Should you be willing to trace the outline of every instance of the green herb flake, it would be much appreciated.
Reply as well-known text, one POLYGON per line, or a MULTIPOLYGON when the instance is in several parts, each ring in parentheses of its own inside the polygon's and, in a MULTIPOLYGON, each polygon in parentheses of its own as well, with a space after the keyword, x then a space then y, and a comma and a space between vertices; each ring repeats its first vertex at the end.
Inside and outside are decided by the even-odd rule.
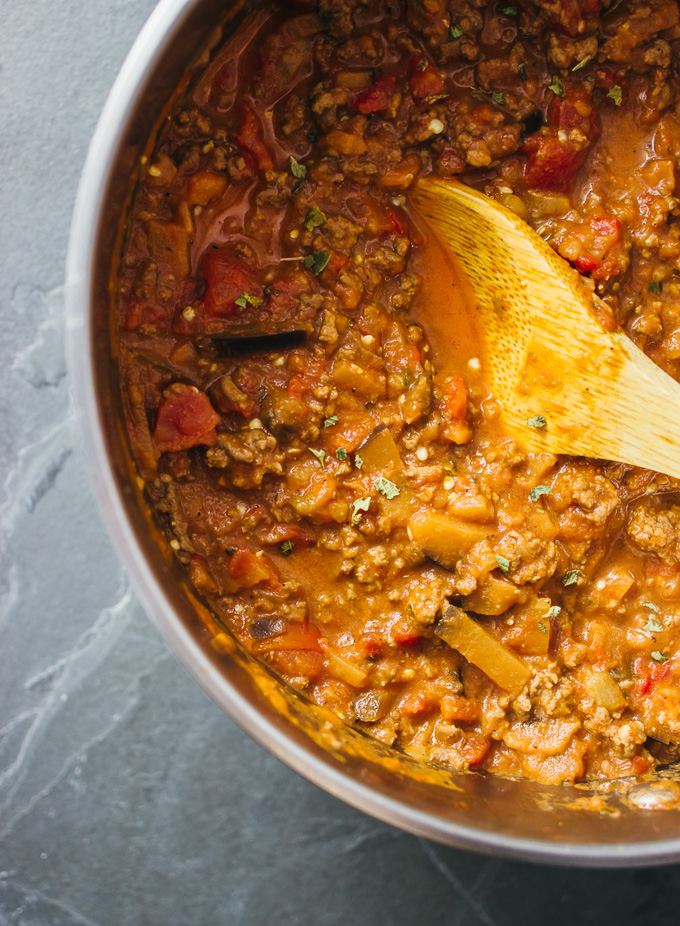
POLYGON ((286 540, 281 544, 280 549, 281 554, 286 557, 290 556, 293 551, 294 547, 294 543, 290 540, 286 540))
POLYGON ((663 626, 657 619, 649 617, 643 629, 651 633, 659 633, 663 632, 663 626))
POLYGON ((309 448, 311 453, 316 457, 320 464, 322 470, 325 470, 325 459, 326 455, 325 451, 321 450, 317 450, 313 448, 309 448))
POLYGON ((669 657, 663 653, 659 651, 653 651, 651 654, 652 659, 657 662, 662 663, 667 662, 669 657))
POLYGON ((319 275, 327 266, 330 260, 330 254, 324 250, 311 252, 313 253, 304 257, 304 265, 307 269, 312 270, 315 275, 319 275))
POLYGON ((642 601, 642 606, 654 613, 658 614, 660 610, 657 605, 650 601, 642 601))
POLYGON ((550 618, 556 618, 560 614, 562 610, 560 606, 553 605, 548 609, 547 616, 550 618))
POLYGON ((359 454, 355 454, 354 461, 355 467, 360 470, 363 468, 363 460, 362 458, 359 454))
POLYGON ((352 504, 351 524, 356 525, 361 519, 363 513, 368 511, 370 506, 371 501, 369 497, 362 497, 355 500, 352 504))
POLYGON ((337 415, 333 415, 328 418, 324 420, 324 425, 326 428, 331 427, 338 423, 339 419, 337 415))
POLYGON ((463 35, 463 31, 456 25, 451 25, 449 31, 449 39, 453 41, 459 38, 463 35))
POLYGON ((510 563, 508 559, 502 556, 497 554, 496 557, 497 563, 499 567, 504 573, 508 573, 510 569, 510 563))
POLYGON ((519 76, 522 81, 526 81, 528 78, 525 65, 522 61, 518 65, 518 72, 519 76))
POLYGON ((546 418, 542 415, 539 414, 530 419, 527 420, 526 424, 530 427, 540 429, 545 428, 547 423, 546 418))
POLYGON ((342 462, 346 461, 348 456, 346 448, 338 448, 335 455, 338 460, 342 462))
POLYGON ((593 75, 589 75, 584 79, 587 81, 593 83, 595 79, 593 75))
POLYGON ((568 571, 564 576, 562 582, 563 586, 567 587, 576 584, 581 576, 581 572, 577 569, 573 569, 568 571))
POLYGON ((304 224, 307 230, 311 232, 316 228, 322 226, 327 221, 327 217, 318 207, 313 206, 306 215, 304 224))
POLYGON ((392 499, 400 494, 400 490, 394 483, 382 476, 380 476, 375 482, 375 486, 378 492, 388 499, 392 499))
POLYGON ((423 71, 427 69, 429 61, 425 58, 421 58, 418 62, 416 66, 418 71, 423 71))
POLYGON ((548 89, 552 91, 555 95, 561 98, 565 97, 565 89, 561 79, 558 75, 553 75, 551 81, 548 85, 548 89))
POLYGON ((281 291, 280 289, 269 286, 264 286, 264 292, 266 296, 276 296, 280 295, 281 291))
POLYGON ((547 495, 550 491, 551 486, 539 485, 532 488, 530 492, 530 498, 532 502, 538 501, 539 497, 543 495, 547 495))
POLYGON ((506 101, 505 96, 502 92, 497 91, 493 91, 490 95, 492 100, 500 105, 505 105, 506 101))
POLYGON ((508 17, 513 18, 517 18, 518 14, 518 9, 513 6, 506 6, 504 7, 499 7, 498 12, 508 17))
POLYGON ((622 88, 618 85, 614 85, 607 94, 607 98, 612 99, 617 106, 621 106, 623 97, 622 88))
POLYGON ((411 372, 409 368, 405 368, 403 375, 403 383, 404 389, 408 389, 410 381, 411 372))
POLYGON ((299 162, 291 155, 290 158, 290 166, 291 172, 294 177, 299 180, 305 180, 307 177, 307 167, 299 162))
POLYGON ((238 298, 234 300, 235 304, 244 310, 249 304, 256 308, 262 305, 264 300, 260 297, 254 296, 247 292, 243 292, 238 298))
POLYGON ((544 623, 540 621, 538 621, 538 627, 540 631, 544 634, 547 634, 547 629, 544 623))
POLYGON ((593 59, 593 55, 588 54, 582 59, 572 68, 572 72, 576 72, 584 67, 593 59))
POLYGON ((650 293, 658 294, 662 292, 663 285, 662 281, 653 281, 648 284, 648 289, 650 293))

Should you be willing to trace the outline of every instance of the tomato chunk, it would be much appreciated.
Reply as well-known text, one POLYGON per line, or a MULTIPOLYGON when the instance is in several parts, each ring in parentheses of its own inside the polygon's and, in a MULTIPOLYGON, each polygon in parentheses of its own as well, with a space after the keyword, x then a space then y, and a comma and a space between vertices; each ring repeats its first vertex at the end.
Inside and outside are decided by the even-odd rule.
POLYGON ((465 383, 462 377, 458 375, 454 375, 445 382, 444 395, 442 406, 443 411, 447 418, 453 421, 461 421, 465 419, 467 414, 468 391, 465 383))
POLYGON ((153 438, 159 452, 178 452, 199 445, 213 445, 216 440, 216 425, 220 422, 220 418, 214 410, 207 396, 196 388, 187 384, 176 383, 165 389, 159 408, 153 434, 153 438))
MULTIPOLYGON (((261 300, 263 296, 262 288, 257 282, 251 269, 244 264, 228 257, 222 251, 216 250, 207 252, 200 267, 206 283, 206 291, 202 300, 202 305, 207 315, 215 317, 228 317, 244 309, 235 302, 246 294, 256 300, 261 300)), ((253 304, 246 302, 247 307, 253 304)))
POLYGON ((299 284, 295 280, 282 278, 276 280, 270 284, 265 292, 268 298, 265 302, 263 307, 269 311, 276 314, 292 309, 299 303, 301 291, 299 284))
POLYGON ((394 92, 396 84, 396 77, 379 77, 374 81, 372 85, 365 90, 360 92, 354 100, 354 106, 360 113, 365 114, 384 111, 388 108, 390 99, 394 92))
POLYGON ((621 240, 621 222, 617 219, 604 216, 597 216, 592 218, 584 230, 583 241, 583 251, 572 260, 573 265, 582 273, 596 271, 601 267, 612 248, 621 240))
POLYGON ((274 163, 269 150, 263 140, 261 126, 255 114, 249 106, 244 105, 242 119, 237 134, 237 140, 242 149, 250 155, 258 169, 263 171, 273 169, 274 163))
POLYGON ((419 101, 441 94, 444 87, 444 80, 437 68, 425 56, 416 56, 412 59, 411 74, 409 78, 409 84, 413 97, 419 101))
POLYGON ((528 185, 547 189, 560 190, 566 189, 584 160, 591 145, 600 132, 600 121, 587 91, 580 88, 569 88, 562 99, 556 96, 548 111, 549 125, 545 126, 525 141, 524 150, 527 156, 525 179, 528 185))

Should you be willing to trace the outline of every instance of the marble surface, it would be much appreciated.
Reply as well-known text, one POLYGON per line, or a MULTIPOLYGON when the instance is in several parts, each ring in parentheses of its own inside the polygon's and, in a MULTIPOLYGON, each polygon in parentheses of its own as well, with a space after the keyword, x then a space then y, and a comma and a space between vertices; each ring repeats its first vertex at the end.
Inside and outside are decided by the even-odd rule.
POLYGON ((114 555, 89 491, 69 405, 69 382, 63 356, 63 269, 71 211, 81 165, 101 106, 125 54, 152 7, 153 0, 0 0, 0 308, 3 332, 0 347, 0 924, 134 926, 302 924, 510 926, 514 924, 676 924, 680 868, 617 872, 566 871, 487 859, 437 846, 383 825, 341 804, 278 763, 213 706, 167 650, 139 606, 114 555))

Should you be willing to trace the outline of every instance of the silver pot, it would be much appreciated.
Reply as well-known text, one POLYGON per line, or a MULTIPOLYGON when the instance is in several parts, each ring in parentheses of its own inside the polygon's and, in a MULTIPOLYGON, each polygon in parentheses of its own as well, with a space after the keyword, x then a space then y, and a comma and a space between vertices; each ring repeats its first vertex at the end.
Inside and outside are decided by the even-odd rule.
POLYGON ((77 198, 67 263, 68 346, 74 393, 93 485, 111 536, 147 610, 179 658, 209 694, 239 725, 286 764, 335 796, 384 821, 444 843, 497 855, 571 865, 616 866, 663 863, 680 858, 680 786, 671 780, 600 790, 577 787, 549 787, 527 781, 506 780, 480 773, 455 773, 426 767, 350 729, 278 680, 225 633, 214 638, 207 609, 187 586, 160 532, 155 529, 133 476, 120 403, 116 367, 109 346, 109 277, 116 247, 116 234, 145 144, 164 107, 190 63, 237 26, 248 3, 223 0, 162 0, 136 41, 112 89, 90 147, 77 198))

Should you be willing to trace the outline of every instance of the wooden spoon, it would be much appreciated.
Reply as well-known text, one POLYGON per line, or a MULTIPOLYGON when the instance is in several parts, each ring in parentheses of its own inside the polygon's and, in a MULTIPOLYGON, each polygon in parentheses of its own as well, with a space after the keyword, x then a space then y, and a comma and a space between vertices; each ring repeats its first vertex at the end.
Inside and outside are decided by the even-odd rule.
POLYGON ((589 456, 642 466, 680 479, 680 386, 633 344, 616 323, 608 306, 592 292, 590 281, 582 277, 516 214, 484 195, 457 182, 428 178, 419 181, 410 193, 411 200, 464 270, 475 293, 491 389, 502 410, 505 428, 526 450, 589 456))

